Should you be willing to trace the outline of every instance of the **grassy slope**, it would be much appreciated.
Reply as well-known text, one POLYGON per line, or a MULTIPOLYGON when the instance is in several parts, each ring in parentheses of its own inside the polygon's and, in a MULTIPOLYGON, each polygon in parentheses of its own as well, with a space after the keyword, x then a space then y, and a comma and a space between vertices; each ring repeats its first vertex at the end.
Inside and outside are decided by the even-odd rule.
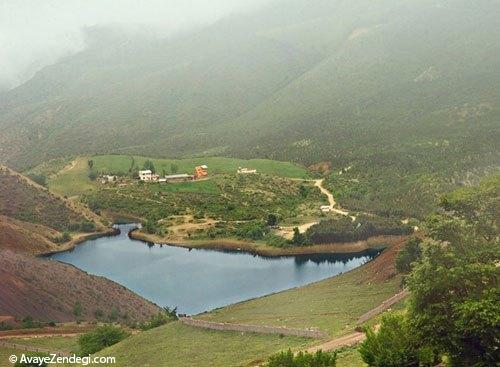
MULTIPOLYGON (((300 288, 290 290, 226 307, 198 316, 204 319, 241 323, 273 325, 283 325, 293 327, 318 327, 336 336, 351 332, 358 317, 395 293, 400 283, 400 278, 392 276, 394 272, 393 262, 395 253, 399 247, 396 245, 365 266, 342 275, 300 288)), ((175 367, 202 366, 248 366, 250 361, 263 358, 277 351, 289 348, 296 350, 302 349, 306 345, 318 342, 291 338, 280 338, 276 336, 257 335, 226 332, 211 331, 189 327, 179 323, 173 323, 166 326, 133 336, 127 340, 105 350, 99 354, 117 356, 119 366, 131 365, 144 366, 149 365, 175 367)), ((351 349, 341 354, 338 366, 363 366, 355 350, 351 349)))
POLYGON ((245 167, 257 169, 259 173, 283 177, 298 178, 307 178, 308 176, 306 169, 290 162, 283 162, 265 159, 254 159, 248 160, 232 158, 218 157, 187 158, 185 159, 153 159, 145 157, 136 156, 114 155, 102 155, 93 157, 95 169, 100 172, 127 174, 132 164, 132 158, 138 167, 142 167, 146 159, 151 159, 156 169, 157 173, 162 174, 163 169, 167 173, 171 173, 171 165, 174 164, 178 166, 178 173, 192 173, 195 166, 204 164, 208 165, 210 174, 231 173, 235 173, 238 167, 245 167))
POLYGON ((360 355, 357 349, 355 348, 349 348, 344 350, 343 350, 338 354, 338 358, 336 367, 363 367, 368 366, 362 360, 360 355))
POLYGON ((358 318, 367 311, 396 293, 400 282, 398 277, 382 282, 372 282, 366 281, 365 266, 348 273, 303 287, 232 305, 200 316, 203 319, 226 322, 283 326, 303 328, 317 327, 333 336, 338 336, 352 331, 358 318))
POLYGON ((60 173, 49 178, 48 183, 50 190, 62 195, 68 196, 69 197, 77 195, 82 192, 90 190, 93 188, 92 184, 88 176, 88 166, 86 157, 78 157, 72 163, 71 169, 67 168, 63 169, 60 173))
POLYGON ((170 367, 195 366, 200 367, 223 366, 245 366, 256 360, 262 359, 277 350, 292 347, 300 348, 307 345, 311 341, 302 338, 286 337, 281 338, 277 335, 261 335, 246 333, 211 331, 184 325, 179 322, 175 322, 149 331, 138 334, 116 345, 102 351, 99 355, 116 356, 117 360, 116 366, 166 366, 170 367))
POLYGON ((11 343, 33 346, 54 350, 61 351, 70 352, 74 352, 78 351, 79 347, 78 342, 78 335, 71 335, 69 336, 52 336, 48 337, 24 338, 15 338, 7 339, 4 341, 11 343))
MULTIPOLYGON (((78 157, 58 173, 54 175, 54 166, 61 167, 60 160, 54 160, 31 169, 27 172, 43 173, 49 176, 48 181, 49 188, 56 193, 70 197, 92 190, 94 186, 88 177, 89 171, 87 162, 91 158, 94 162, 94 168, 98 173, 121 174, 128 174, 133 161, 140 169, 148 158, 152 160, 158 173, 162 175, 164 170, 166 174, 171 173, 171 165, 175 164, 178 168, 178 173, 192 173, 196 165, 207 164, 211 175, 225 173, 235 173, 238 167, 245 167, 256 168, 259 173, 282 177, 297 178, 308 178, 308 173, 306 169, 298 165, 288 162, 283 162, 264 159, 241 160, 233 158, 215 157, 180 159, 154 159, 146 157, 119 155, 101 155, 90 158, 86 157, 78 157)), ((165 190, 174 192, 178 191, 191 192, 214 192, 213 183, 198 183, 194 185, 187 183, 183 184, 170 185, 165 190)))

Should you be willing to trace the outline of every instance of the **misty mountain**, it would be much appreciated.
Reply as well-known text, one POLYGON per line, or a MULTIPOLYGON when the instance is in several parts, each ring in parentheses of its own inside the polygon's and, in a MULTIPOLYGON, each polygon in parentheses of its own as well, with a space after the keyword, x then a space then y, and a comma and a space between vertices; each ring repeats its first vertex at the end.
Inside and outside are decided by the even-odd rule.
POLYGON ((251 14, 228 17, 210 26, 165 39, 136 37, 103 27, 87 30, 87 49, 41 70, 28 82, 0 95, 0 160, 16 168, 25 168, 47 159, 65 155, 110 152, 173 156, 200 154, 220 154, 247 157, 266 157, 297 161, 308 165, 327 160, 339 166, 358 161, 362 164, 399 164, 401 160, 420 165, 461 170, 498 164, 500 80, 500 29, 498 25, 500 7, 497 1, 433 0, 341 1, 318 1, 292 0, 282 1, 251 14))

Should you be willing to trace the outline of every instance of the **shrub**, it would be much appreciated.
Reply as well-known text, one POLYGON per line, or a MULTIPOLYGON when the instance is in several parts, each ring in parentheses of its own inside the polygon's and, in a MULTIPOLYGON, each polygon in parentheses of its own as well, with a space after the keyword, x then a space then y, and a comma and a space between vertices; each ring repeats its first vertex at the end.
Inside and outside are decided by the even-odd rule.
POLYGON ((433 366, 436 359, 431 349, 421 345, 412 330, 405 316, 401 314, 387 314, 382 318, 382 322, 378 332, 374 332, 370 327, 366 329, 366 340, 359 346, 359 351, 364 362, 373 367, 391 367, 406 366, 410 367, 427 366, 433 366))
POLYGON ((96 229, 95 223, 94 223, 90 221, 85 221, 80 224, 80 230, 84 232, 94 232, 96 229))
POLYGON ((299 352, 296 356, 289 349, 288 351, 275 354, 269 358, 267 366, 270 367, 335 367, 337 356, 335 352, 330 353, 319 350, 313 354, 306 352, 299 352))
POLYGON ((79 317, 83 315, 83 307, 80 301, 77 300, 74 304, 73 308, 73 312, 74 316, 79 317))
POLYGON ((165 324, 178 318, 177 313, 177 308, 172 308, 164 307, 164 311, 152 316, 149 321, 140 325, 141 330, 147 330, 158 327, 165 324))
POLYGON ((84 334, 79 337, 78 341, 80 348, 81 355, 84 356, 95 353, 105 348, 115 344, 126 338, 129 334, 119 327, 112 325, 104 325, 99 327, 94 330, 84 334))

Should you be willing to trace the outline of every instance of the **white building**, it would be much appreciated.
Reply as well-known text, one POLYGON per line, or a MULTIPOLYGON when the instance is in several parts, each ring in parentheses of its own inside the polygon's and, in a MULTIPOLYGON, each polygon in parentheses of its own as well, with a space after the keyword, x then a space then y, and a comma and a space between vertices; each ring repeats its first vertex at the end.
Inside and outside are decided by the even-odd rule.
POLYGON ((320 207, 321 211, 324 212, 329 212, 333 209, 328 205, 324 205, 320 207))
POLYGON ((140 170, 139 173, 139 179, 142 181, 152 181, 153 177, 152 177, 153 175, 151 170, 140 170))
POLYGON ((257 170, 256 169, 252 169, 239 167, 237 171, 237 173, 242 174, 256 174, 257 172, 257 170))

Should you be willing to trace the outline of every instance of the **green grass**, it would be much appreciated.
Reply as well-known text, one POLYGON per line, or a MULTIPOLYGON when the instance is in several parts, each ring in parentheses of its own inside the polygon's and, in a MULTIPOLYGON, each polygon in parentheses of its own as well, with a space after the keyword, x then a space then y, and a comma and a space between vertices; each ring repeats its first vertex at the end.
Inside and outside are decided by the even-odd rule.
POLYGON ((0 347, 0 367, 11 367, 14 365, 13 364, 9 362, 9 357, 12 355, 16 355, 19 359, 20 355, 24 352, 14 349, 0 347))
POLYGON ((356 347, 352 347, 339 351, 338 356, 337 363, 337 367, 366 367, 367 365, 363 361, 359 352, 356 347))
MULTIPOLYGON (((9 357, 12 355, 16 355, 19 361, 20 359, 22 354, 30 355, 34 352, 28 352, 16 349, 15 349, 0 347, 0 367, 10 367, 14 366, 13 364, 9 362, 9 357)), ((71 367, 76 365, 70 364, 50 364, 51 367, 71 367)))
POLYGON ((77 157, 75 166, 70 169, 61 171, 61 172, 48 180, 48 185, 50 190, 62 195, 69 197, 81 194, 83 192, 88 191, 93 189, 93 185, 88 176, 89 170, 86 157, 77 157))
POLYGON ((215 182, 210 180, 205 180, 201 181, 183 182, 178 183, 158 184, 159 185, 151 184, 151 191, 156 192, 169 192, 174 193, 178 192, 201 193, 218 193, 220 192, 219 188, 215 182))
POLYGON ((140 169, 148 158, 153 161, 157 173, 162 174, 164 169, 167 174, 171 173, 171 165, 175 164, 178 168, 177 172, 182 173, 192 173, 195 166, 204 164, 208 165, 210 174, 235 173, 239 167, 255 168, 260 173, 282 177, 297 178, 308 178, 308 173, 306 169, 293 163, 277 161, 265 159, 252 159, 248 160, 232 158, 218 157, 189 158, 183 159, 156 159, 137 156, 115 155, 102 155, 92 157, 95 169, 99 172, 122 174, 127 174, 132 164, 132 160, 140 169))
POLYGON ((78 340, 78 336, 50 336, 51 337, 23 338, 14 338, 5 340, 6 342, 25 345, 33 346, 50 349, 57 351, 74 352, 79 349, 78 340))
POLYGON ((395 277, 385 282, 368 282, 365 278, 365 267, 361 267, 345 274, 299 288, 228 306, 199 316, 200 318, 214 321, 266 325, 273 325, 302 328, 316 327, 328 333, 333 337, 339 336, 353 331, 357 320, 360 316, 397 292, 400 281, 399 277, 395 277))
POLYGON ((174 322, 133 336, 113 346, 102 351, 97 355, 110 356, 115 356, 117 362, 114 366, 134 366, 203 367, 222 366, 226 367, 251 365, 252 361, 265 359, 270 355, 279 350, 291 348, 302 348, 313 342, 311 339, 292 337, 281 337, 277 335, 263 335, 250 333, 228 332, 215 331, 191 327, 178 322, 174 322))

